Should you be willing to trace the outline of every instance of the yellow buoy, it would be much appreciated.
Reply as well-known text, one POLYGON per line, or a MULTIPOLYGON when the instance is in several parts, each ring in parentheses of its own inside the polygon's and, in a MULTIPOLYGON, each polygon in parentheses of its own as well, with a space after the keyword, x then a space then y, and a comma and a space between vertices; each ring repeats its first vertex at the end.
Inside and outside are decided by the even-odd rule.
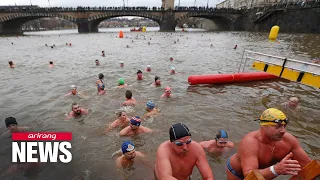
POLYGON ((274 41, 277 39, 278 34, 280 27, 278 26, 273 26, 270 31, 269 38, 269 40, 274 41))
POLYGON ((146 26, 143 26, 142 28, 142 32, 146 32, 146 26))

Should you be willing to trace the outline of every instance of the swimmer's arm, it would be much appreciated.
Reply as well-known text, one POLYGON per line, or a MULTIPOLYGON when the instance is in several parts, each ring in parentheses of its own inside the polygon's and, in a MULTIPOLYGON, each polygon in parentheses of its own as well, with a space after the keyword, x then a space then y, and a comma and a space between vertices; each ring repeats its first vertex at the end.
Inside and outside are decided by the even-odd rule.
POLYGON ((118 126, 117 121, 118 120, 115 121, 108 126, 105 131, 105 133, 107 133, 112 130, 112 129, 117 127, 118 126))
POLYGON ((245 177, 250 174, 253 170, 258 170, 265 179, 272 179, 276 177, 270 170, 270 167, 268 167, 264 169, 258 169, 259 167, 258 157, 259 153, 259 142, 255 139, 252 137, 246 137, 240 142, 239 149, 239 153, 241 161, 241 167, 243 172, 243 176, 245 177))
POLYGON ((172 176, 172 167, 170 161, 168 157, 168 153, 170 152, 166 152, 165 147, 162 145, 161 144, 157 152, 156 168, 157 176, 158 176, 157 179, 162 180, 178 180, 172 176))
POLYGON ((198 158, 196 162, 196 165, 201 175, 203 180, 214 180, 213 174, 211 169, 206 158, 206 156, 205 152, 202 147, 199 146, 198 158))
POLYGON ((289 137, 292 145, 292 150, 290 151, 294 154, 293 155, 292 159, 297 160, 301 166, 301 168, 302 168, 310 162, 311 160, 307 154, 302 148, 299 142, 294 136, 290 135, 289 137))
POLYGON ((117 169, 122 168, 121 163, 121 158, 119 156, 116 161, 116 167, 119 168, 117 169))
POLYGON ((149 128, 145 127, 144 132, 149 133, 149 132, 153 132, 153 130, 149 128))
POLYGON ((127 128, 125 128, 121 130, 119 134, 121 136, 126 136, 128 134, 127 130, 128 132, 127 128))
POLYGON ((84 109, 82 109, 84 115, 87 115, 88 114, 88 110, 84 109))

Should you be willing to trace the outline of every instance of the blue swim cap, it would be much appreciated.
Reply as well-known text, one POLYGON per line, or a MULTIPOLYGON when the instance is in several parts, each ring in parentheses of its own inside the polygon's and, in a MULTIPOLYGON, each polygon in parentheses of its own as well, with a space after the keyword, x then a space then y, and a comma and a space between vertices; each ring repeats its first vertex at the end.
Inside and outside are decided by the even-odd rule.
POLYGON ((216 134, 216 139, 223 138, 228 138, 228 135, 226 131, 222 129, 223 130, 219 130, 217 136, 216 134))
POLYGON ((133 151, 135 148, 134 144, 130 141, 126 141, 122 143, 122 148, 121 146, 122 152, 123 154, 127 152, 133 151))
POLYGON ((155 108, 155 104, 151 101, 148 101, 146 104, 146 106, 149 107, 147 108, 151 110, 155 108))
POLYGON ((134 116, 136 117, 132 117, 130 120, 130 124, 137 126, 140 126, 141 122, 141 120, 140 116, 134 116))

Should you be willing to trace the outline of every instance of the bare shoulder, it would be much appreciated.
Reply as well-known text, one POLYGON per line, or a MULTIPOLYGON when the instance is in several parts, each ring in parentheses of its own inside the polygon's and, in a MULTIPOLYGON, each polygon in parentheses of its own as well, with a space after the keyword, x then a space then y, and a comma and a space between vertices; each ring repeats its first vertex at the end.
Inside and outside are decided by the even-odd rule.
POLYGON ((198 143, 204 148, 207 148, 212 140, 208 140, 210 141, 204 141, 198 143))
POLYGON ((297 138, 290 133, 286 132, 288 133, 285 133, 283 137, 283 141, 286 143, 290 143, 290 144, 294 145, 298 143, 299 145, 299 142, 297 138))
POLYGON ((161 143, 158 148, 157 150, 157 154, 161 154, 162 157, 167 155, 168 153, 165 152, 169 152, 169 141, 164 141, 166 142, 161 143))
POLYGON ((240 140, 240 144, 238 150, 240 152, 242 151, 249 152, 247 151, 252 152, 257 151, 259 148, 259 141, 257 137, 257 133, 259 132, 256 131, 252 131, 254 132, 251 132, 247 134, 240 140), (249 147, 251 148, 248 148, 249 147))
POLYGON ((191 145, 190 143, 192 150, 193 148, 193 151, 198 155, 202 155, 200 154, 204 152, 203 148, 201 144, 195 141, 192 141, 191 145))
POLYGON ((139 151, 135 151, 137 157, 143 157, 141 158, 145 157, 145 154, 139 151))
POLYGON ((126 135, 128 133, 130 126, 128 126, 124 128, 118 133, 121 135, 126 135))

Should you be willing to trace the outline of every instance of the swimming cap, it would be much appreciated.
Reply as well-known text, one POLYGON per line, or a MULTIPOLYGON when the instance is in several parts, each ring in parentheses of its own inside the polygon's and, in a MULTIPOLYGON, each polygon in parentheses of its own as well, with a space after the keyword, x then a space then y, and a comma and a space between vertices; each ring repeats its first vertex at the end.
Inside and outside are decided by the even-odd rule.
POLYGON ((292 102, 298 102, 300 100, 296 97, 291 97, 289 100, 292 102))
POLYGON ((219 130, 217 135, 216 136, 216 140, 218 140, 220 138, 228 138, 228 135, 226 131, 221 129, 222 130, 219 130))
MULTIPOLYGON (((283 120, 287 120, 287 118, 285 114, 281 111, 277 109, 273 108, 270 108, 266 110, 261 114, 259 121, 260 119, 260 124, 261 126, 268 125, 274 125, 277 123, 275 122, 263 122, 264 120, 267 121, 283 120)), ((280 123, 283 124, 287 124, 284 122, 280 123)))
POLYGON ((159 76, 155 76, 155 81, 156 81, 161 78, 159 76))
POLYGON ((136 117, 132 117, 130 120, 130 124, 137 126, 140 126, 141 122, 140 116, 134 116, 136 117))
POLYGON ((175 70, 175 67, 171 67, 171 70, 175 70))
POLYGON ((148 101, 146 104, 147 108, 151 110, 155 108, 155 104, 151 101, 148 101))
POLYGON ((5 123, 7 127, 12 124, 14 124, 18 125, 18 124, 15 118, 13 117, 8 117, 5 119, 5 123))
POLYGON ((143 71, 139 70, 138 69, 137 74, 142 73, 142 72, 143 71))
POLYGON ((119 78, 118 83, 120 85, 124 85, 125 82, 123 78, 119 78))
POLYGON ((169 130, 170 141, 172 142, 187 136, 191 136, 191 135, 188 128, 182 123, 177 123, 173 125, 172 125, 169 130))
POLYGON ((75 85, 71 85, 71 87, 72 89, 77 88, 75 85))
POLYGON ((166 87, 165 90, 166 91, 171 91, 171 88, 170 87, 166 87))
POLYGON ((126 141, 122 143, 122 149, 121 147, 122 151, 123 154, 127 152, 133 151, 135 149, 134 144, 130 141, 126 141))
POLYGON ((125 62, 121 61, 120 60, 120 64, 123 64, 125 62))
POLYGON ((99 79, 103 79, 104 77, 105 76, 101 73, 98 75, 99 79))
POLYGON ((148 65, 146 66, 149 68, 152 66, 148 65))

